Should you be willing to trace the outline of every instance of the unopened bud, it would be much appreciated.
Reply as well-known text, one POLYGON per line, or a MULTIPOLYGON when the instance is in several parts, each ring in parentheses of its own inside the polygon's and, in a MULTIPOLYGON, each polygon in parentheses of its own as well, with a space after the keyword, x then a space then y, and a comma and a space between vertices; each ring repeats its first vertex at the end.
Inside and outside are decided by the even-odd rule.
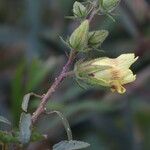
POLYGON ((97 31, 89 32, 88 46, 94 48, 98 48, 104 41, 108 35, 109 34, 107 30, 99 30, 97 31))
POLYGON ((84 20, 86 21, 82 22, 80 26, 76 29, 75 30, 70 37, 69 42, 70 46, 77 51, 84 51, 84 50, 87 46, 88 38, 89 26, 89 22, 88 20, 84 20))

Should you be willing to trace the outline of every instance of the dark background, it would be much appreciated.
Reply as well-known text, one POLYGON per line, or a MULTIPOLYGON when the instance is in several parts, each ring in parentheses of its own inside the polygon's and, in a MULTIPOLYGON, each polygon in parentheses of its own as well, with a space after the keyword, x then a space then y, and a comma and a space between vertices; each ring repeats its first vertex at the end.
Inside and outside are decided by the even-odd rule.
MULTIPOLYGON (((89 142, 92 146, 88 149, 95 150, 150 150, 150 87, 150 23, 150 8, 148 0, 122 0, 118 9, 114 12, 116 21, 114 22, 105 16, 98 16, 94 18, 91 25, 91 29, 106 29, 110 32, 109 36, 102 46, 102 49, 106 52, 93 52, 85 55, 87 58, 97 56, 101 56, 116 57, 121 54, 131 52, 139 56, 139 58, 132 68, 133 72, 137 74, 137 80, 129 85, 127 85, 127 92, 123 95, 112 93, 107 89, 99 88, 89 88, 86 90, 81 89, 74 80, 70 79, 65 80, 61 86, 53 96, 48 104, 48 109, 54 110, 58 110, 65 114, 70 123, 73 133, 74 139, 89 142)), ((24 94, 31 92, 42 94, 46 92, 48 88, 60 71, 65 62, 69 51, 61 42, 59 38, 60 35, 66 38, 78 24, 74 21, 65 19, 64 16, 72 15, 72 11, 73 0, 0 0, 0 114, 8 118, 13 122, 14 129, 18 127, 18 123, 21 111, 21 103, 24 94)), ((54 114, 40 119, 37 124, 38 130, 44 134, 48 134, 48 140, 30 144, 29 149, 43 150, 62 140, 67 139, 63 126, 54 114)), ((38 105, 39 101, 34 99, 30 104, 30 112, 33 112, 38 105)), ((5 124, 0 124, 0 129, 5 130, 10 130, 5 124)))

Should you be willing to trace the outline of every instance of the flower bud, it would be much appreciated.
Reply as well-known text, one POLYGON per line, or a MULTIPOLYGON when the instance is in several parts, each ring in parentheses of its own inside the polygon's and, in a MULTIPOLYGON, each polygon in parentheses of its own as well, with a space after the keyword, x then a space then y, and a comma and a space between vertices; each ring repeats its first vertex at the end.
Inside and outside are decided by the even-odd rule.
POLYGON ((89 32, 88 46, 94 48, 98 48, 104 41, 108 35, 109 34, 107 30, 99 30, 97 31, 89 32))
POLYGON ((79 2, 76 1, 73 6, 73 12, 75 17, 78 18, 82 18, 86 16, 87 14, 87 12, 86 7, 79 2))
POLYGON ((109 12, 110 13, 111 12, 119 5, 120 1, 121 0, 99 0, 100 6, 102 12, 109 12))
POLYGON ((87 46, 88 38, 89 26, 89 22, 88 20, 84 20, 86 21, 82 22, 80 26, 76 29, 75 30, 70 37, 69 42, 70 46, 77 51, 85 51, 85 49, 87 46))
POLYGON ((125 92, 126 90, 122 85, 132 82, 136 79, 136 75, 133 75, 133 72, 129 69, 132 64, 139 58, 137 56, 136 59, 134 54, 123 54, 118 57, 113 59, 111 58, 105 57, 99 58, 89 61, 84 62, 80 62, 76 64, 75 69, 76 76, 77 78, 86 82, 93 85, 101 85, 106 87, 110 87, 112 92, 116 91, 121 94, 125 92))

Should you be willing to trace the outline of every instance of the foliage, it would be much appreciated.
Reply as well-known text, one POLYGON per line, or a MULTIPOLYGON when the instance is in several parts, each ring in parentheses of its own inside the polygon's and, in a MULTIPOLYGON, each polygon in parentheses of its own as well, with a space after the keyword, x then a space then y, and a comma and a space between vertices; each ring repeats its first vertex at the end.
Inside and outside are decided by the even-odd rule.
MULTIPOLYGON (((89 149, 105 149, 103 150, 112 149, 130 149, 135 148, 149 150, 149 105, 147 101, 149 96, 148 92, 149 86, 148 80, 149 74, 149 69, 147 68, 149 61, 149 55, 148 46, 149 40, 147 35, 149 34, 149 27, 147 23, 146 1, 141 0, 140 5, 137 4, 136 10, 133 4, 129 0, 125 1, 123 0, 117 11, 118 15, 114 15, 115 8, 119 5, 119 0, 113 0, 109 1, 99 0, 96 5, 94 0, 90 0, 82 3, 77 1, 72 5, 72 1, 58 0, 51 2, 50 6, 45 2, 36 1, 36 6, 34 1, 26 2, 28 8, 16 9, 18 5, 23 6, 21 1, 14 1, 12 6, 8 0, 0 2, 0 21, 3 20, 0 29, 0 57, 1 61, 0 66, 0 72, 3 77, 0 82, 0 87, 2 84, 4 91, 0 92, 0 100, 6 99, 4 103, 0 101, 0 123, 1 127, 0 136, 0 143, 3 145, 2 148, 7 148, 12 145, 28 147, 28 144, 32 145, 32 142, 36 142, 44 140, 43 149, 46 144, 48 148, 64 138, 63 129, 59 126, 59 122, 62 121, 67 133, 68 126, 71 127, 74 139, 80 139, 91 144, 89 149), (102 87, 90 86, 85 81, 83 84, 79 78, 78 81, 81 86, 86 86, 86 91, 79 88, 76 83, 68 79, 60 86, 60 90, 53 95, 47 105, 46 114, 57 112, 62 120, 59 120, 53 115, 45 115, 46 119, 41 116, 36 125, 38 129, 42 131, 41 133, 35 132, 35 128, 32 124, 31 119, 32 114, 39 105, 43 97, 46 90, 52 82, 55 75, 62 66, 63 57, 59 57, 65 49, 69 54, 74 48, 77 48, 78 52, 77 59, 80 66, 85 60, 90 61, 94 58, 103 56, 114 57, 123 53, 128 53, 132 51, 120 50, 121 49, 136 49, 131 53, 135 53, 141 57, 135 66, 132 70, 137 73, 137 79, 132 86, 126 86, 127 92, 123 97, 117 94, 112 94, 102 87), (74 30, 71 35, 70 32, 78 22, 79 26, 74 29, 80 29, 80 25, 83 25, 84 20, 88 19, 93 12, 93 8, 96 8, 96 16, 92 22, 92 28, 86 25, 80 30, 74 30), (64 22, 61 18, 63 13, 69 14, 72 7, 73 16, 65 18, 73 19, 72 22, 68 20, 64 22), (70 35, 64 43, 66 45, 61 45, 56 35, 61 35, 65 36, 70 35), (22 20, 21 17, 23 9, 27 9, 29 16, 22 20), (48 22, 50 18, 54 23, 54 27, 52 22, 48 22), (98 51, 104 49, 108 51, 99 52, 98 51), (49 61, 40 61, 42 58, 49 61), (44 131, 48 136, 42 135, 44 131), (11 86, 11 92, 7 85, 11 86), (132 11, 134 15, 129 16, 132 11), (12 27, 5 26, 6 23, 12 27), (29 29, 29 34, 25 32, 29 29), (47 55, 51 55, 49 60, 47 55), (114 23, 114 17, 117 23, 114 23), (128 8, 132 9, 129 12, 128 8), (1 116, 6 116, 8 119, 1 116), (50 7, 48 11, 47 7, 50 7), (34 93, 40 93, 39 95, 34 93), (5 108, 6 104, 8 108, 5 108)), ((56 148, 69 146, 72 149, 76 149, 80 145, 80 141, 76 141, 68 138, 68 141, 63 140, 54 146, 56 148), (74 141, 77 143, 72 146, 74 141)))

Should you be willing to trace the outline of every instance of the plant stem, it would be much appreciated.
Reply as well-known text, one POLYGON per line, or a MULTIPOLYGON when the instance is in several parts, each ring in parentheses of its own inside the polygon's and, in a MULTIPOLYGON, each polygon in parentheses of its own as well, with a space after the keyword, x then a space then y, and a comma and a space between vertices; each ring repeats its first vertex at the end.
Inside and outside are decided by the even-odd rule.
MULTIPOLYGON (((48 101, 51 95, 53 94, 60 84, 65 78, 65 77, 70 76, 72 76, 74 72, 70 71, 72 72, 67 72, 70 66, 73 62, 75 58, 77 53, 76 50, 72 50, 72 52, 70 54, 69 58, 67 62, 64 66, 59 76, 56 78, 55 79, 54 83, 52 85, 44 96, 42 97, 41 102, 39 105, 39 106, 33 114, 32 117, 32 123, 34 124, 37 120, 40 115, 45 112, 45 108, 48 101)), ((94 3, 93 12, 92 10, 91 14, 88 19, 89 20, 89 24, 90 23, 94 16, 97 12, 96 8, 95 7, 96 3, 94 3)))
POLYGON ((93 2, 93 10, 88 18, 89 22, 91 22, 95 15, 95 13, 96 15, 98 10, 96 8, 97 3, 96 0, 94 4, 93 2))
POLYGON ((97 12, 95 9, 94 9, 88 19, 89 21, 90 23, 97 12))
POLYGON ((41 103, 40 103, 38 108, 37 109, 33 114, 32 119, 32 123, 34 124, 38 118, 43 112, 44 114, 45 108, 45 107, 50 97, 55 91, 58 87, 61 82, 63 81, 66 76, 67 70, 68 72, 69 67, 73 62, 75 58, 76 54, 76 52, 74 49, 71 53, 69 58, 67 62, 64 66, 59 76, 56 78, 55 79, 54 83, 52 85, 44 96, 41 100, 41 103))

